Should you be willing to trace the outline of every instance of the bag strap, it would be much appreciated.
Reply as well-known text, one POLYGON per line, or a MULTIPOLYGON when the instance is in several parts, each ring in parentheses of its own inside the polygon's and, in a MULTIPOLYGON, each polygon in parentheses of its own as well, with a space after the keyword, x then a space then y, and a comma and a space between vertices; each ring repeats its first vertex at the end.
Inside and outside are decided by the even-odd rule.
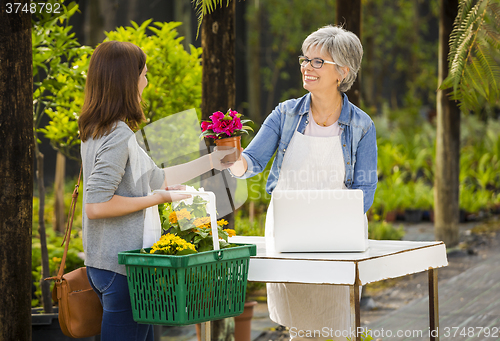
POLYGON ((65 263, 69 246, 71 236, 71 232, 77 200, 79 193, 79 188, 82 171, 83 164, 80 169, 78 180, 72 195, 72 200, 69 211, 66 229, 63 241, 61 246, 65 245, 64 251, 59 270, 57 276, 47 278, 44 280, 52 280, 61 281, 64 271, 65 263))

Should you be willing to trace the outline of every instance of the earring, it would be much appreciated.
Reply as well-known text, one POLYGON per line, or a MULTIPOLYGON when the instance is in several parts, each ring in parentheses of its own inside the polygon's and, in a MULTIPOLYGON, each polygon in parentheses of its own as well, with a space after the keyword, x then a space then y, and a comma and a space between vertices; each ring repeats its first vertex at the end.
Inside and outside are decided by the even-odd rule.
POLYGON ((337 80, 338 88, 340 86, 341 80, 339 79, 337 80))

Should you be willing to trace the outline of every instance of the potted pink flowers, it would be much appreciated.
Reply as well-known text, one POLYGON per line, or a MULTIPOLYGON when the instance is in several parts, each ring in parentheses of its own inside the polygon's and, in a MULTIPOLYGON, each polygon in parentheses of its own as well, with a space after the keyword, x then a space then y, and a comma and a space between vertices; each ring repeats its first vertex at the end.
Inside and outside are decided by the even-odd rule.
POLYGON ((224 149, 225 148, 236 148, 236 152, 226 156, 223 160, 223 162, 231 163, 236 161, 239 157, 241 148, 241 135, 248 134, 248 130, 254 131, 251 127, 245 124, 253 121, 246 119, 241 119, 242 115, 233 110, 229 109, 226 114, 219 111, 215 112, 209 117, 211 121, 203 121, 201 124, 202 132, 200 136, 214 139, 214 141, 218 148, 224 149))

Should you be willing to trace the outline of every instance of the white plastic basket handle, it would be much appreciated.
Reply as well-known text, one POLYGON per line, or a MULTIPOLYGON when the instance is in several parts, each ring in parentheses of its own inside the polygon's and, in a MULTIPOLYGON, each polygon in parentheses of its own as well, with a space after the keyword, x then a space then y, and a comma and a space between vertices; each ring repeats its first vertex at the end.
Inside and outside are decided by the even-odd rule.
POLYGON ((154 193, 161 192, 167 192, 171 194, 182 194, 197 195, 208 198, 207 208, 208 206, 208 213, 210 214, 212 233, 213 242, 213 246, 214 250, 220 250, 219 242, 218 229, 216 215, 216 198, 214 193, 209 191, 203 192, 192 191, 184 190, 186 191, 176 190, 167 191, 165 190, 155 190, 154 193))

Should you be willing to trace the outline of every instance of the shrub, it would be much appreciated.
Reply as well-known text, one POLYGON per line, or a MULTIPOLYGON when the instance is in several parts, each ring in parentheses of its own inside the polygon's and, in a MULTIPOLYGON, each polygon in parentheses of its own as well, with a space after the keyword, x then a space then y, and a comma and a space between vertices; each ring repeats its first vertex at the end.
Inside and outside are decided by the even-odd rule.
POLYGON ((186 51, 181 43, 184 38, 179 36, 175 28, 183 24, 179 22, 170 22, 166 23, 156 22, 152 24, 152 18, 139 25, 132 21, 132 27, 119 27, 114 31, 106 32, 107 40, 114 40, 134 43, 142 49, 147 56, 148 76, 149 83, 142 93, 147 106, 145 113, 149 123, 172 114, 192 108, 199 109, 201 105, 201 82, 202 78, 201 49, 190 45, 190 52, 186 51), (149 37, 147 33, 153 33, 149 37))
POLYGON ((368 231, 370 239, 381 240, 401 240, 405 233, 403 227, 400 225, 397 229, 391 224, 383 221, 381 222, 369 222, 369 226, 368 231))

